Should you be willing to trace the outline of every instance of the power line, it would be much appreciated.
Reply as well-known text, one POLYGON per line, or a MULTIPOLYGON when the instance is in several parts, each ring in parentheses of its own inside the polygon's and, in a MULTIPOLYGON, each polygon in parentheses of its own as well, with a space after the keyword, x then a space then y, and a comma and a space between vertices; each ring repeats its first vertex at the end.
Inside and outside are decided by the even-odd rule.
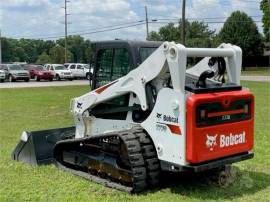
MULTIPOLYGON (((138 23, 136 24, 124 26, 113 28, 100 30, 89 32, 80 33, 80 35, 90 35, 92 34, 105 32, 119 30, 119 29, 123 29, 131 27, 134 27, 146 24, 144 23, 138 23)), ((214 23, 215 24, 224 23, 227 21, 211 21, 213 22, 209 21, 205 21, 205 23, 210 23, 210 24, 214 23)), ((162 22, 155 22, 152 21, 148 23, 166 24, 172 22, 170 23, 174 23, 172 21, 162 22)), ((42 39, 58 38, 63 37, 64 37, 63 35, 61 36, 54 36, 43 38, 42 39)), ((248 21, 232 21, 235 22, 250 22, 248 21)), ((258 23, 261 23, 261 21, 260 21, 253 21, 258 23)))
MULTIPOLYGON (((143 22, 146 20, 139 20, 137 21, 128 22, 124 23, 118 24, 106 26, 99 27, 95 27, 91 28, 91 30, 95 29, 93 30, 108 28, 119 26, 127 25, 137 23, 143 22)), ((68 33, 74 34, 82 32, 89 31, 90 28, 89 28, 85 30, 76 31, 72 31, 68 33)))
MULTIPOLYGON (((78 34, 84 32, 86 32, 92 30, 98 30, 107 28, 111 28, 119 26, 127 25, 131 25, 135 23, 145 22, 143 21, 145 20, 137 20, 139 21, 135 21, 123 23, 113 25, 97 27, 92 27, 92 28, 90 27, 87 29, 82 30, 78 31, 71 31, 67 32, 70 33, 67 35, 71 35, 78 34)), ((52 34, 48 36, 48 35, 29 36, 24 36, 16 37, 16 36, 13 38, 25 38, 32 37, 40 39, 45 38, 58 38, 53 36, 61 36, 62 38, 62 35, 58 33, 52 33, 52 34)))
MULTIPOLYGON (((151 17, 156 19, 159 20, 171 20, 180 19, 180 17, 174 16, 170 16, 158 15, 160 16, 151 15, 151 17)), ((202 18, 198 17, 194 18, 190 17, 191 18, 185 18, 188 20, 195 20, 212 19, 226 19, 229 17, 200 17, 202 18)), ((82 19, 78 20, 69 20, 73 23, 75 22, 79 22, 86 21, 86 19, 82 20, 82 19)), ((97 27, 93 26, 94 27, 89 27, 86 31, 90 29, 97 29, 101 27, 97 27)), ((129 23, 133 23, 145 21, 143 20, 139 20, 137 21, 132 21, 129 23)), ((263 17, 258 15, 256 16, 250 16, 248 17, 256 18, 261 17, 259 18, 263 17)), ((75 33, 79 31, 77 31, 69 31, 69 33, 75 33)), ((124 22, 126 23, 119 24, 119 26, 121 25, 125 25, 129 22, 124 22)), ((147 15, 149 19, 149 13, 147 8, 147 15)), ((145 17, 145 12, 144 14, 144 19, 145 17)), ((112 27, 112 26, 108 26, 108 27, 112 27)), ((105 28, 103 27, 102 27, 100 28, 105 28)), ((117 25, 112 25, 115 26, 117 25)), ((88 19, 87 21, 89 21, 88 19)))
POLYGON ((131 25, 119 27, 110 29, 108 29, 97 31, 82 33, 79 35, 89 35, 97 33, 101 33, 104 32, 117 30, 126 28, 133 27, 141 25, 143 25, 146 23, 139 23, 137 24, 131 25))
MULTIPOLYGON (((134 27, 139 26, 145 24, 144 21, 139 22, 138 20, 138 23, 124 26, 118 26, 114 28, 112 28, 104 29, 105 27, 103 29, 89 32, 79 32, 78 30, 77 34, 82 35, 89 35, 97 33, 101 33, 111 31, 123 29, 131 27, 134 27)), ((175 19, 174 21, 164 21, 160 22, 155 20, 157 19, 152 19, 154 20, 150 20, 149 23, 154 24, 163 24, 174 23, 178 23, 178 20, 175 19)), ((40 37, 34 37, 37 39, 49 39, 62 38, 66 36, 64 35, 56 35, 56 36, 40 37)), ((201 21, 208 24, 218 24, 222 23, 222 24, 226 22, 227 21, 201 21)), ((261 21, 256 20, 252 22, 258 23, 261 23, 261 21)), ((233 21, 236 22, 249 22, 247 21, 233 21)))
MULTIPOLYGON (((78 31, 69 31, 69 35, 80 34, 78 33, 86 32, 90 31, 94 29, 94 31, 101 29, 118 27, 119 26, 131 25, 142 22, 145 22, 145 20, 137 20, 139 21, 134 21, 117 24, 113 25, 97 27, 90 27, 87 29, 82 30, 78 31)), ((186 18, 187 20, 194 21, 196 20, 201 21, 208 22, 204 20, 228 19, 227 18, 229 17, 203 17, 201 18, 186 18)), ((179 21, 179 17, 171 17, 171 18, 168 16, 160 16, 163 17, 169 17, 167 18, 152 18, 147 20, 152 21, 167 21, 165 22, 174 21, 179 21)), ((36 38, 57 38, 53 36, 61 35, 62 34, 55 33, 51 36, 45 35, 40 35, 34 37, 36 38)), ((249 17, 256 18, 260 18, 263 16, 251 16, 249 17)), ((19 38, 26 38, 31 36, 23 36, 19 38)))
MULTIPOLYGON (((98 31, 101 30, 108 28, 113 28, 121 26, 126 26, 124 25, 128 26, 133 25, 135 24, 144 22, 144 20, 139 20, 141 21, 136 21, 128 23, 124 23, 115 25, 107 26, 99 27, 93 30, 98 31)), ((51 38, 64 37, 64 35, 60 35, 50 36, 43 35, 41 36, 36 36, 35 38, 45 39, 46 37, 46 39, 49 38, 47 39, 51 38)), ((74 32, 69 32, 69 35, 79 34, 89 31, 89 29, 85 30, 82 30, 74 32)), ((94 29, 90 29, 92 30, 94 29)))
MULTIPOLYGON (((143 25, 146 23, 138 23, 136 24, 125 26, 118 27, 114 28, 106 29, 95 31, 90 32, 78 33, 80 35, 89 35, 97 33, 107 32, 108 31, 112 31, 116 30, 123 29, 131 27, 140 26, 138 25, 143 25)), ((50 39, 61 38, 65 36, 63 35, 59 35, 57 36, 53 36, 41 38, 38 39, 50 39)))

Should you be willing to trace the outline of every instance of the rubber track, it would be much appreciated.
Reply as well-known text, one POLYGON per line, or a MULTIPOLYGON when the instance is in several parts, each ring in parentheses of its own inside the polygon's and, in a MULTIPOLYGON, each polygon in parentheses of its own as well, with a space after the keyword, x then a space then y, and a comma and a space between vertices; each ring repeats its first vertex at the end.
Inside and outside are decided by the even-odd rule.
POLYGON ((155 187, 159 185, 160 177, 160 164, 158 159, 157 156, 156 150, 152 141, 148 135, 143 131, 141 127, 134 127, 133 130, 136 131, 136 136, 138 139, 139 140, 142 151, 143 157, 145 162, 145 166, 147 174, 147 179, 146 179, 148 187, 155 187))
POLYGON ((123 131, 119 131, 85 138, 61 141, 56 144, 58 145, 67 143, 78 142, 83 142, 86 140, 93 139, 110 137, 115 136, 119 137, 124 143, 127 149, 132 173, 133 173, 133 186, 131 187, 120 184, 122 183, 113 182, 108 179, 104 178, 81 171, 72 169, 65 166, 58 162, 57 161, 57 165, 65 170, 72 172, 72 173, 91 180, 103 185, 109 187, 124 191, 133 193, 137 193, 142 191, 149 187, 156 186, 159 182, 159 176, 160 168, 155 149, 151 140, 143 131, 142 127, 134 127, 130 129, 123 131))

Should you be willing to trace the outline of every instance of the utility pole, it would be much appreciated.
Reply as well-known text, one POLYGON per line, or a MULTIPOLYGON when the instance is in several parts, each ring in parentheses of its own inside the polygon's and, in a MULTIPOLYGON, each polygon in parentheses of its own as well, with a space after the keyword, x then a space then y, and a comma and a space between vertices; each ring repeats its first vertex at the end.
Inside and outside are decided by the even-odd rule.
POLYGON ((186 1, 187 0, 182 0, 182 35, 181 33, 182 37, 182 44, 185 45, 185 9, 186 5, 185 7, 186 1))
POLYGON ((149 32, 148 19, 147 6, 145 6, 145 14, 146 28, 146 40, 148 40, 149 36, 149 32))
POLYGON ((67 63, 67 14, 68 16, 67 11, 67 3, 70 1, 65 0, 65 4, 64 8, 65 12, 65 63, 67 63))
POLYGON ((1 40, 2 36, 1 38, 1 28, 0 30, 0 65, 2 62, 2 53, 1 40))

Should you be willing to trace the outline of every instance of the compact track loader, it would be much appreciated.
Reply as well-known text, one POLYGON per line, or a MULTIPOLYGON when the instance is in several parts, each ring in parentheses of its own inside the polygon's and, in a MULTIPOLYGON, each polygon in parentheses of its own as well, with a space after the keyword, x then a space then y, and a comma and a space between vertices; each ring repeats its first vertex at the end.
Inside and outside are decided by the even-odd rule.
POLYGON ((72 99, 70 109, 74 116, 75 127, 64 128, 30 132, 23 132, 20 141, 12 154, 12 159, 36 165, 53 163, 62 168, 78 175, 110 187, 134 193, 158 185, 161 171, 182 172, 188 171, 197 172, 207 171, 211 173, 217 170, 221 171, 220 182, 224 182, 227 175, 223 168, 233 163, 252 158, 253 139, 254 133, 254 97, 250 91, 241 87, 240 80, 242 53, 239 47, 229 44, 222 44, 217 48, 187 48, 183 45, 172 42, 137 42, 116 40, 107 42, 97 43, 95 47, 93 86, 92 91, 76 98, 72 99), (195 57, 202 58, 199 62, 192 66, 187 66, 187 59, 195 57))

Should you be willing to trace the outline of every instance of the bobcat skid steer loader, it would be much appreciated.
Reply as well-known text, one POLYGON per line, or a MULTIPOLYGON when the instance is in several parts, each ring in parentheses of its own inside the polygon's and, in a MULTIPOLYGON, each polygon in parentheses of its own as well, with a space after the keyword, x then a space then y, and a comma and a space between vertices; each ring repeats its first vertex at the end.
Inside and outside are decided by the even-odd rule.
POLYGON ((229 44, 222 44, 217 48, 187 48, 183 45, 172 42, 157 43, 149 42, 140 43, 136 42, 116 41, 110 42, 98 43, 96 47, 95 66, 92 91, 72 100, 70 109, 74 116, 75 127, 28 132, 23 132, 20 141, 12 154, 12 159, 36 165, 53 163, 62 168, 75 174, 110 187, 134 193, 158 185, 161 171, 182 172, 188 171, 195 172, 209 171, 210 173, 218 170, 223 174, 218 176, 221 183, 226 181, 225 167, 233 163, 252 158, 252 152, 254 137, 254 97, 250 91, 241 87, 240 80, 242 53, 239 47, 229 44), (203 58, 195 65, 187 69, 187 57, 199 57, 203 58))

